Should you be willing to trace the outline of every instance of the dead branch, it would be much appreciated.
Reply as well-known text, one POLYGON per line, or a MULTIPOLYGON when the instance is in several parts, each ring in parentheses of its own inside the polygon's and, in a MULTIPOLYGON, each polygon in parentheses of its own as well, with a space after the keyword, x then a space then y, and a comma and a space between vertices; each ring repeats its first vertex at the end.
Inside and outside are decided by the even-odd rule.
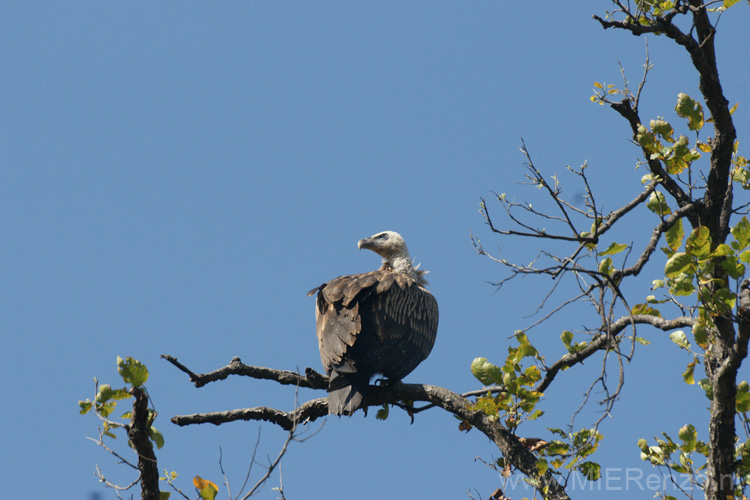
POLYGON ((242 363, 240 357, 234 357, 229 364, 211 372, 203 374, 196 374, 179 362, 175 357, 168 355, 160 355, 165 359, 189 376, 195 387, 199 388, 209 383, 225 379, 232 375, 247 376, 252 378, 270 380, 283 385, 295 385, 301 387, 316 389, 328 389, 328 378, 310 368, 306 369, 306 376, 302 376, 296 372, 246 365, 242 363))

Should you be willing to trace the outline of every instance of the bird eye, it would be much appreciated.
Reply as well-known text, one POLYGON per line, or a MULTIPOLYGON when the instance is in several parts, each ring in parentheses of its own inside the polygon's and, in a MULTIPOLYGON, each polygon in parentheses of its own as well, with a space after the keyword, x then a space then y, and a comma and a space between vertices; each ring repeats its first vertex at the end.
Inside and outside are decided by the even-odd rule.
POLYGON ((382 233, 376 237, 379 239, 383 239, 384 240, 388 238, 388 234, 386 233, 382 233))

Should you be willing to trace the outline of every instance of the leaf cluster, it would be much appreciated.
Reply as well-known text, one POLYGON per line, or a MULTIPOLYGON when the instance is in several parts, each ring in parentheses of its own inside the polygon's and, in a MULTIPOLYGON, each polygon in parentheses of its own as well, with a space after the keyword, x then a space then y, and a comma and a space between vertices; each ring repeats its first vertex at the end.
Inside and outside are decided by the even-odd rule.
MULTIPOLYGON (((128 424, 111 420, 110 416, 115 412, 118 401, 132 398, 132 388, 142 388, 148 378, 148 370, 144 364, 130 357, 124 359, 118 356, 117 361, 118 372, 125 384, 129 384, 131 388, 125 387, 114 389, 108 384, 99 384, 95 378, 96 395, 93 401, 89 399, 79 401, 80 414, 85 414, 93 409, 95 414, 102 420, 103 430, 102 434, 115 440, 117 436, 111 431, 120 428, 126 429, 128 424)), ((164 437, 156 427, 149 425, 149 438, 160 450, 164 444, 164 437)), ((153 422, 158 414, 149 408, 149 424, 153 422)), ((132 411, 126 411, 119 418, 129 420, 132 416, 132 411)))
POLYGON ((550 459, 541 458, 537 465, 546 470, 550 466, 559 469, 578 470, 588 481, 597 481, 601 476, 601 466, 597 463, 585 459, 596 451, 603 436, 595 428, 585 428, 575 432, 566 432, 560 429, 553 428, 549 431, 556 435, 560 438, 550 441, 547 447, 542 450, 542 455, 550 459))
POLYGON ((505 424, 510 430, 514 430, 525 420, 535 420, 544 413, 540 410, 534 408, 543 394, 532 389, 541 378, 541 372, 538 366, 534 364, 524 368, 522 361, 526 358, 539 359, 540 355, 524 332, 516 332, 515 338, 518 342, 518 346, 508 346, 508 355, 502 367, 496 366, 483 357, 476 358, 471 365, 472 374, 485 386, 497 385, 501 387, 502 391, 494 395, 489 392, 485 395, 477 398, 476 402, 469 406, 471 410, 481 411, 493 420, 505 419, 505 424))

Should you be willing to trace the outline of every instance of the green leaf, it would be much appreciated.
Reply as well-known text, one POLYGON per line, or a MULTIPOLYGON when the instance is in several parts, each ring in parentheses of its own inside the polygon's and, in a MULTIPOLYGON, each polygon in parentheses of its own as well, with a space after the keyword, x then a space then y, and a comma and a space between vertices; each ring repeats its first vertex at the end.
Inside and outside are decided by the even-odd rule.
POLYGON ((750 411, 750 392, 748 392, 748 384, 745 380, 738 385, 738 390, 736 398, 736 408, 737 412, 741 413, 745 413, 750 411))
POLYGON ((570 351, 571 343, 574 336, 573 332, 568 331, 564 331, 561 335, 561 339, 564 345, 568 351, 570 351))
POLYGON ((656 134, 647 130, 643 125, 639 125, 637 131, 636 139, 640 146, 646 151, 652 153, 658 152, 661 148, 661 142, 656 138, 656 134))
POLYGON ((598 480, 601 476, 601 468, 599 464, 592 462, 583 462, 578 466, 578 470, 582 473, 585 478, 590 481, 594 481, 598 480))
MULTIPOLYGON (((674 463, 672 463, 668 465, 670 468, 678 473, 682 474, 686 474, 688 473, 688 469, 686 466, 674 463)), ((685 455, 681 455, 680 457, 681 461, 684 456, 685 455)))
POLYGON ((648 173, 648 174, 643 175, 641 179, 641 183, 644 184, 649 183, 653 181, 657 181, 661 179, 660 178, 652 173, 648 173))
POLYGON ((149 429, 149 436, 154 443, 157 447, 157 449, 161 449, 164 444, 164 437, 159 430, 152 425, 149 429))
POLYGON ((685 245, 686 249, 686 253, 700 258, 708 256, 710 254, 711 240, 709 228, 702 226, 693 230, 691 234, 688 238, 685 245))
POLYGON ((573 353, 580 351, 589 345, 587 342, 583 341, 576 344, 572 344, 574 334, 569 331, 564 331, 561 335, 562 341, 568 352, 573 353))
POLYGON ((471 373, 484 385, 502 384, 503 376, 500 368, 488 362, 486 358, 482 357, 476 357, 471 364, 471 373))
POLYGON ((536 365, 532 365, 523 371, 524 377, 530 382, 525 385, 531 385, 541 379, 541 373, 539 369, 536 365))
POLYGON ((607 257, 601 261, 597 270, 604 275, 611 276, 614 269, 612 265, 612 261, 611 257, 607 257))
POLYGON ((711 292, 708 288, 701 289, 701 294, 700 298, 706 306, 712 308, 715 313, 722 314, 730 311, 735 308, 736 300, 736 295, 727 288, 722 287, 711 292))
POLYGON ((171 494, 171 492, 165 491, 160 491, 159 498, 159 500, 167 500, 170 498, 171 494))
POLYGON ((109 417, 110 414, 115 410, 116 406, 116 401, 111 401, 101 404, 97 404, 96 409, 97 413, 98 413, 105 418, 109 417))
POLYGON ((680 218, 666 231, 665 235, 667 244, 671 250, 676 251, 680 248, 684 236, 684 232, 682 222, 682 218, 680 218))
POLYGON ((642 452, 647 453, 648 453, 649 449, 648 444, 646 439, 642 438, 638 440, 637 445, 642 452))
POLYGON ((660 299, 662 300, 657 299, 655 295, 648 295, 646 298, 646 303, 649 304, 662 304, 671 301, 668 299, 660 299))
POLYGON ((379 420, 385 420, 388 418, 389 414, 389 406, 388 404, 384 404, 382 408, 377 411, 376 415, 376 419, 379 420))
POLYGON ((734 254, 734 252, 730 246, 726 244, 721 244, 716 247, 712 253, 711 251, 710 257, 716 257, 729 256, 734 254))
POLYGON ((554 441, 550 441, 545 451, 549 455, 553 456, 554 455, 562 455, 567 454, 570 448, 568 444, 562 441, 556 440, 552 440, 554 441))
POLYGON ((750 184, 750 171, 744 168, 735 168, 732 172, 732 180, 740 184, 744 189, 748 189, 748 185, 750 184))
POLYGON ((85 414, 92 409, 92 402, 88 399, 84 400, 86 401, 80 400, 79 401, 80 413, 81 415, 85 414))
POLYGON ((654 465, 664 465, 663 452, 659 446, 649 446, 647 451, 641 453, 641 459, 649 462, 654 465))
POLYGON ((699 130, 703 127, 704 121, 704 117, 701 104, 697 102, 684 93, 679 93, 677 103, 675 110, 680 117, 688 119, 688 126, 690 130, 695 131, 699 130))
POLYGON ((690 344, 684 332, 680 330, 681 331, 676 331, 670 334, 670 339, 676 344, 680 347, 686 350, 690 350, 690 344))
POLYGON ((713 387, 711 383, 708 379, 703 379, 698 382, 698 384, 704 391, 706 395, 706 396, 709 400, 713 400, 713 387))
POLYGON ((667 203, 664 194, 658 191, 654 191, 650 196, 647 202, 647 208, 658 215, 662 216, 671 214, 672 212, 667 203))
POLYGON ((695 450, 696 446, 697 438, 696 428, 691 424, 687 424, 678 431, 678 435, 679 439, 684 443, 680 448, 684 453, 689 453, 695 450))
POLYGON ((673 133, 674 131, 671 125, 667 122, 663 120, 659 119, 660 120, 651 120, 649 124, 653 132, 658 135, 662 137, 666 142, 670 143, 674 143, 673 133))
POLYGON ((124 360, 118 356, 117 361, 118 371, 126 383, 130 383, 135 387, 141 387, 148 380, 148 371, 145 365, 129 356, 124 360))
POLYGON ((545 413, 541 410, 536 409, 535 411, 528 415, 527 419, 530 420, 535 420, 537 419, 545 413))
POLYGON ((614 255, 628 248, 628 245, 616 243, 617 242, 612 242, 607 249, 597 255, 601 256, 610 255, 614 255))
MULTIPOLYGON (((731 7, 740 1, 741 0, 724 0, 722 5, 723 9, 727 9, 731 7)), ((736 104, 735 107, 736 109, 736 104)))
POLYGON ((691 385, 695 384, 694 375, 694 371, 698 360, 694 357, 694 361, 688 364, 686 370, 683 374, 683 379, 687 384, 691 385))
POLYGON ((96 403, 104 403, 111 400, 119 400, 126 399, 132 397, 132 396, 127 390, 123 389, 112 389, 110 385, 106 384, 100 384, 98 392, 96 398, 96 403))
POLYGON ((520 345, 530 345, 530 342, 527 335, 522 331, 519 331, 515 332, 515 337, 517 341, 518 341, 520 345))
POLYGON ((747 217, 743 216, 738 222, 731 230, 731 233, 739 246, 736 250, 742 250, 746 248, 750 243, 750 221, 748 221, 747 217))
POLYGON ((661 315, 659 311, 651 307, 647 304, 638 304, 633 307, 632 312, 633 315, 647 315, 661 317, 661 315))
POLYGON ((674 278, 676 277, 690 267, 693 263, 693 257, 686 253, 678 252, 668 259, 667 263, 665 265, 665 275, 670 278, 674 278))
POLYGON ((745 271, 745 265, 740 263, 736 257, 732 255, 728 257, 721 261, 721 268, 732 278, 736 279, 740 279, 744 275, 745 271))
POLYGON ((708 337, 709 330, 704 321, 700 321, 700 319, 695 322, 692 328, 692 332, 696 342, 700 347, 705 349, 707 345, 708 337))
POLYGON ((515 372, 509 372, 503 374, 502 380, 500 385, 504 386, 508 392, 514 395, 518 395, 518 387, 517 378, 515 372))
POLYGON ((218 488, 215 483, 211 482, 212 481, 202 479, 200 476, 194 476, 193 483, 200 496, 201 500, 214 500, 218 492, 218 488))
POLYGON ((536 465, 540 476, 545 474, 549 466, 549 465, 546 459, 541 458, 536 461, 536 465))
MULTIPOLYGON (((670 288, 670 292, 678 296, 689 296, 695 292, 695 287, 693 281, 692 275, 684 272, 679 274, 671 280, 670 288)), ((692 273, 691 269, 688 270, 692 273)))
POLYGON ((517 354, 520 358, 527 357, 532 357, 537 356, 538 352, 537 351, 530 342, 527 335, 522 331, 515 331, 515 337, 519 344, 517 354))
POLYGON ((690 149, 689 145, 689 141, 687 137, 681 135, 672 147, 666 147, 662 149, 661 154, 665 159, 668 174, 679 174, 690 166, 693 161, 699 159, 701 155, 698 150, 690 149))

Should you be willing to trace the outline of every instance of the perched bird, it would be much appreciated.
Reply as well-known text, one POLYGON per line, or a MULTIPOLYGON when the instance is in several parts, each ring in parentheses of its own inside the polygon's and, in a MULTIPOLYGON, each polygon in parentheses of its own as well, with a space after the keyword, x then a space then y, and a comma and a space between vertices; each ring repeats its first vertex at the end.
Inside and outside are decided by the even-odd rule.
POLYGON ((316 311, 317 335, 322 363, 330 378, 328 391, 330 415, 350 414, 361 407, 371 376, 381 373, 390 380, 400 380, 416 368, 429 354, 435 342, 438 323, 438 305, 433 295, 423 287, 428 283, 424 278, 426 271, 418 270, 413 264, 403 238, 397 232, 385 231, 359 241, 357 247, 374 251, 383 258, 381 269, 372 272, 338 277, 310 291, 308 297, 317 292, 316 311))

